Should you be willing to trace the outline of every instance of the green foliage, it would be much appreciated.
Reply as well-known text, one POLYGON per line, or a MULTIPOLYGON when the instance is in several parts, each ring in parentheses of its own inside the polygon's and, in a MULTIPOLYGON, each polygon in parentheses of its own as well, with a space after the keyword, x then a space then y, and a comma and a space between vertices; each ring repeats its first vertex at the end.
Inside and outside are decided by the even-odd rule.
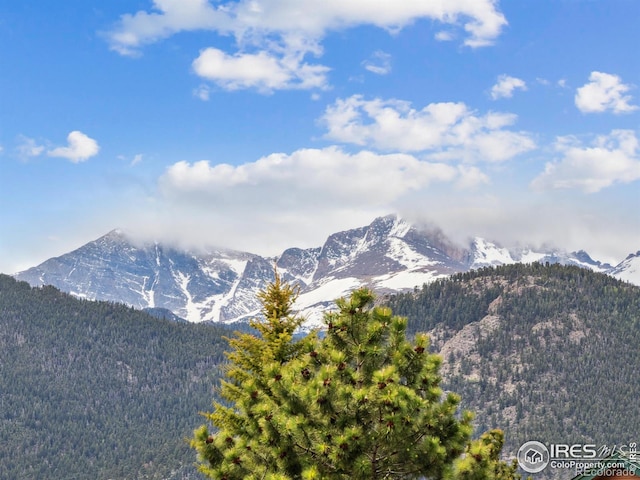
POLYGON ((640 430, 640 378, 637 373, 640 360, 640 288, 582 268, 552 264, 516 264, 465 273, 425 286, 417 294, 398 295, 387 299, 387 303, 395 312, 408 317, 408 332, 432 330, 436 352, 447 345, 446 367, 443 372, 443 386, 461 394, 463 406, 476 412, 476 426, 480 431, 494 426, 506 431, 505 449, 513 454, 523 442, 533 439, 549 443, 593 442, 600 445, 630 442, 640 430), (457 336, 464 330, 469 346, 467 350, 456 346, 457 336), (497 319, 491 327, 481 321, 488 316, 497 319), (424 312, 435 312, 426 326, 424 312))
POLYGON ((495 429, 485 433, 478 439, 470 443, 463 457, 456 462, 451 478, 457 480, 506 480, 516 478, 520 476, 516 473, 518 466, 515 458, 510 464, 500 461, 500 456, 504 442, 504 435, 501 430, 495 429))
POLYGON ((193 463, 193 455, 186 440, 198 423, 192 412, 206 409, 210 401, 211 385, 217 380, 225 346, 223 335, 230 330, 203 325, 178 324, 156 319, 123 305, 75 299, 52 287, 35 288, 0 274, 0 460, 0 479, 154 479, 187 478, 197 475, 193 463))
POLYGON ((406 340, 406 319, 394 316, 389 308, 372 306, 374 298, 369 289, 356 290, 350 298, 336 301, 339 311, 326 315, 327 334, 321 341, 313 333, 298 342, 292 342, 293 332, 300 322, 290 315, 295 292, 277 279, 261 296, 267 320, 255 325, 262 336, 241 335, 232 340, 231 365, 220 392, 228 404, 214 403, 214 411, 206 416, 215 430, 204 425, 195 431, 191 446, 198 451, 201 472, 214 479, 294 479, 469 478, 506 479, 515 478, 515 469, 498 460, 502 439, 501 432, 493 432, 472 443, 472 416, 468 411, 458 415, 460 397, 452 393, 444 394, 440 387, 440 358, 428 352, 428 336, 417 335, 414 344, 406 340))

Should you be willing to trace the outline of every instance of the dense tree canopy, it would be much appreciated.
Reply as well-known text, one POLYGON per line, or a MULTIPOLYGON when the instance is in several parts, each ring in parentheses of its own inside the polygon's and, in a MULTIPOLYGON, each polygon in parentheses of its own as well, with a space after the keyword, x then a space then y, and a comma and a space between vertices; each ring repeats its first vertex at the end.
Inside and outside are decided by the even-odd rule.
POLYGON ((326 315, 326 335, 321 339, 314 333, 296 342, 292 336, 301 321, 290 313, 297 292, 277 278, 261 296, 265 321, 253 323, 262 336, 240 334, 230 341, 229 369, 220 393, 226 403, 215 403, 213 412, 206 415, 214 429, 205 424, 196 431, 192 443, 199 455, 201 472, 214 479, 347 479, 417 478, 506 479, 515 477, 515 467, 498 461, 503 441, 502 431, 491 431, 472 442, 472 415, 468 412, 459 413, 459 397, 452 393, 444 394, 440 387, 440 357, 428 352, 428 336, 419 333, 412 344, 406 337, 406 319, 393 315, 389 308, 373 306, 374 295, 367 289, 356 290, 350 298, 337 300, 338 311, 326 315))

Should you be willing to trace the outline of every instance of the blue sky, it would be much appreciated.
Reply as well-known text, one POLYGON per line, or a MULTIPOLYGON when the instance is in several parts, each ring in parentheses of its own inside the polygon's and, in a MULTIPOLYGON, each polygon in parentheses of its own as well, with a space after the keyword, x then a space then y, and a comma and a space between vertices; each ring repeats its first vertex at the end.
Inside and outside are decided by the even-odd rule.
POLYGON ((585 249, 597 259, 616 263, 640 248, 640 60, 638 56, 640 3, 633 0, 440 1, 304 0, 208 0, 0 1, 0 272, 12 273, 71 250, 117 227, 141 238, 177 242, 185 246, 218 245, 275 255, 287 246, 320 246, 329 233, 368 224, 374 217, 394 212, 437 226, 461 244, 477 234, 504 244, 550 244, 570 250, 585 249))

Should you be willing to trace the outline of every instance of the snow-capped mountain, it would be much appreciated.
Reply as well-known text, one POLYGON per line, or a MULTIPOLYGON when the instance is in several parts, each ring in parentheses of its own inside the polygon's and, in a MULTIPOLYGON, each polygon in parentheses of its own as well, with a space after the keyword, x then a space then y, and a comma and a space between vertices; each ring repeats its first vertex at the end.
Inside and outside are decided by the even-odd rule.
POLYGON ((82 298, 121 302, 140 308, 165 308, 190 321, 214 320, 219 321, 235 318, 259 307, 254 295, 244 296, 246 288, 265 285, 262 278, 272 272, 273 267, 267 259, 248 253, 221 249, 196 253, 163 246, 157 243, 138 245, 119 230, 114 230, 104 236, 60 257, 49 259, 39 266, 15 275, 16 279, 25 280, 33 285, 49 284, 82 298))
POLYGON ((475 269, 487 266, 493 266, 517 263, 531 263, 535 262, 546 263, 559 263, 565 265, 574 265, 590 269, 597 272, 608 273, 613 267, 608 264, 604 264, 591 258, 588 253, 583 250, 569 253, 558 249, 547 249, 517 248, 509 249, 501 247, 477 236, 472 242, 471 247, 471 253, 469 265, 469 269, 475 269))
POLYGON ((296 305, 311 323, 320 319, 322 311, 332 305, 334 300, 361 286, 369 286, 380 292, 391 292, 409 289, 434 279, 465 270, 464 254, 442 238, 419 230, 394 215, 376 219, 371 225, 330 235, 322 247, 309 249, 289 248, 276 258, 266 258, 254 254, 224 249, 212 249, 208 251, 185 251, 155 243, 137 244, 118 229, 69 253, 48 260, 38 266, 19 273, 15 277, 35 285, 49 284, 83 298, 122 302, 138 308, 165 308, 192 322, 209 321, 228 322, 256 315, 260 310, 256 295, 273 277, 274 262, 285 279, 300 285, 302 291, 296 305))
POLYGON ((300 285, 301 291, 296 305, 309 326, 317 324, 323 311, 332 306, 334 300, 361 286, 368 286, 379 293, 390 293, 408 290, 439 278, 484 266, 536 261, 577 265, 611 274, 619 278, 639 284, 640 253, 630 256, 615 268, 594 260, 584 251, 570 253, 549 249, 535 250, 528 248, 508 249, 480 238, 475 238, 468 249, 457 247, 440 232, 421 228, 393 215, 375 219, 370 225, 329 235, 322 247, 308 249, 288 248, 277 258, 266 258, 255 254, 225 249, 211 249, 204 251, 192 251, 170 247, 159 243, 138 244, 118 229, 71 252, 14 275, 17 279, 26 281, 33 285, 49 284, 83 298, 121 302, 140 308, 168 309, 180 317, 195 322, 207 321, 230 322, 254 316, 260 311, 256 294, 273 278, 274 263, 286 280, 300 285))
POLYGON ((608 273, 615 277, 636 285, 640 285, 640 250, 634 254, 630 254, 628 257, 615 267, 611 269, 608 273))

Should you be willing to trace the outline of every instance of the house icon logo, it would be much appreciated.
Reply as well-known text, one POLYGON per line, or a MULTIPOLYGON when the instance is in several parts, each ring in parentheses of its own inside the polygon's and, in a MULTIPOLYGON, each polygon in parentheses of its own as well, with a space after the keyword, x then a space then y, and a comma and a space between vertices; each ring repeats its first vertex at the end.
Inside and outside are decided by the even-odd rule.
POLYGON ((518 451, 517 456, 517 460, 520 467, 527 473, 539 473, 548 465, 550 457, 549 452, 546 446, 540 442, 536 441, 530 441, 523 444, 518 451))
POLYGON ((538 451, 531 448, 525 454, 525 458, 527 462, 534 464, 540 463, 543 459, 543 454, 538 451))

